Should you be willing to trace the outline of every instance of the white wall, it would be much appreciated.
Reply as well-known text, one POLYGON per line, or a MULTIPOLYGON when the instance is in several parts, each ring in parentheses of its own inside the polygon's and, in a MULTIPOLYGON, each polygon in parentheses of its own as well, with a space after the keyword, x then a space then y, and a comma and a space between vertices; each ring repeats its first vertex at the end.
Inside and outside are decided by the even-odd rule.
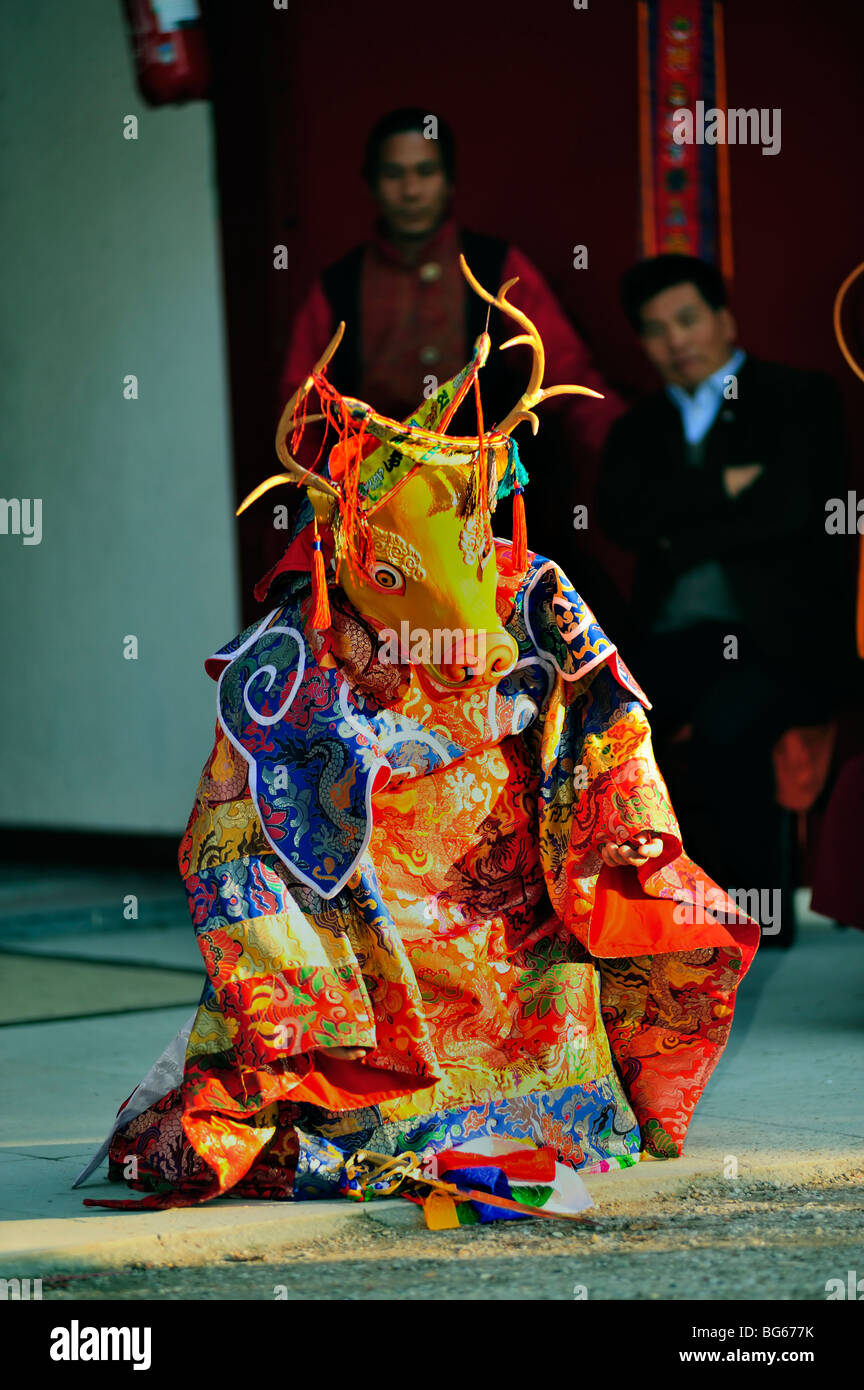
POLYGON ((138 95, 119 0, 31 0, 1 7, 3 284, 0 293, 0 497, 43 499, 42 542, 26 546, 20 536, 0 533, 0 825, 152 832, 179 832, 185 824, 215 723, 215 687, 202 670, 203 659, 238 630, 235 533, 230 487, 229 430, 211 116, 207 102, 151 110, 138 95), (123 117, 131 112, 139 117, 138 141, 123 139, 123 117), (123 638, 132 633, 140 642, 138 661, 123 659, 123 638), (123 400, 123 377, 139 376, 139 400, 123 400))

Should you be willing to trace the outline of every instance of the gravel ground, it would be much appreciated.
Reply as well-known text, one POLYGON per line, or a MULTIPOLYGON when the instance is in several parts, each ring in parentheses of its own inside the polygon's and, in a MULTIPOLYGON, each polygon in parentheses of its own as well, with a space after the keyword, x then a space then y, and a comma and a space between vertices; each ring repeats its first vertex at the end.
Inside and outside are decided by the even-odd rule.
POLYGON ((45 1278, 44 1299, 269 1300, 571 1300, 575 1298, 634 1300, 825 1300, 827 1279, 846 1279, 851 1269, 864 1277, 864 1172, 845 1177, 793 1187, 771 1182, 701 1181, 680 1192, 640 1202, 606 1202, 577 1224, 541 1220, 509 1221, 439 1233, 395 1229, 372 1219, 354 1222, 348 1232, 266 1257, 238 1250, 211 1267, 130 1268, 110 1273, 45 1278))

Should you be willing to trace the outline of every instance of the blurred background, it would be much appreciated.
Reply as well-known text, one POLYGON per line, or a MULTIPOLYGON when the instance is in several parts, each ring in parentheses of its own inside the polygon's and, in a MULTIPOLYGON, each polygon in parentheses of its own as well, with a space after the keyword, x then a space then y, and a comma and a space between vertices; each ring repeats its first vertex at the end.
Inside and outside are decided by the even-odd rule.
MULTIPOLYGON (((0 910, 11 947, 48 957, 66 932, 70 960, 166 962, 161 933, 185 919, 175 853, 215 725, 215 690, 202 662, 259 612, 250 589, 272 561, 261 515, 233 516, 238 499, 274 469, 273 434, 281 405, 280 382, 292 318, 318 272, 368 233, 375 209, 359 171, 367 129, 390 108, 420 104, 448 120, 457 137, 456 216, 473 229, 513 240, 542 271, 606 378, 628 402, 657 384, 618 303, 618 277, 640 254, 637 6, 628 0, 595 0, 579 11, 567 0, 405 6, 404 0, 206 3, 200 7, 201 95, 154 106, 138 86, 129 8, 114 0, 72 6, 34 0, 2 7, 2 188, 5 255, 2 293, 3 497, 42 498, 42 543, 0 535, 3 678, 0 682, 0 910), (588 269, 573 269, 573 245, 589 247, 588 269), (287 247, 286 268, 274 268, 276 246, 287 247)), ((841 359, 830 318, 836 290, 864 253, 860 176, 864 121, 860 90, 864 11, 850 0, 727 0, 725 11, 728 103, 782 109, 783 152, 775 158, 747 145, 731 152, 732 294, 743 341, 754 355, 831 373, 843 393, 850 446, 850 485, 863 492, 864 388, 841 359)), ((75 1014, 66 972, 39 1016, 75 1014)), ((857 289, 847 310, 850 340, 864 321, 857 289)), ((611 578, 624 591, 630 576, 624 561, 611 578)), ((196 997, 191 979, 177 982, 181 1000, 196 997)), ((192 935, 182 957, 195 969, 192 935)))

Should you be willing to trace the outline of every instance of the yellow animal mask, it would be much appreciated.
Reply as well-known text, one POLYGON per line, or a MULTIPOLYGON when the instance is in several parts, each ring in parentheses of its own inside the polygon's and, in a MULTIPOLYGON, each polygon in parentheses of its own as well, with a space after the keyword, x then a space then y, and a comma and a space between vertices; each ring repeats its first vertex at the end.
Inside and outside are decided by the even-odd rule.
POLYGON ((536 433, 539 422, 532 408, 548 397, 564 393, 599 395, 579 385, 543 388, 544 350, 535 325, 505 299, 511 280, 494 297, 480 286, 461 257, 462 270, 474 291, 518 322, 524 331, 501 346, 529 343, 535 356, 528 388, 502 423, 487 433, 483 425, 478 378, 491 346, 487 333, 478 337, 471 362, 403 423, 385 418, 364 402, 337 393, 324 373, 345 329, 341 324, 324 354, 282 412, 275 447, 286 472, 267 479, 243 501, 237 515, 270 488, 291 481, 306 486, 315 512, 312 627, 326 628, 330 621, 321 535, 333 539, 333 582, 338 584, 359 613, 380 631, 383 659, 422 666, 442 695, 452 688, 496 684, 517 660, 516 644, 503 627, 494 605, 499 578, 490 518, 499 497, 514 491, 514 541, 504 561, 515 572, 525 571, 527 554, 521 493, 526 478, 510 431, 525 418, 536 433), (286 439, 290 431, 294 448, 304 426, 320 419, 338 431, 338 441, 328 452, 326 473, 305 470, 288 451, 286 439), (450 437, 445 430, 472 386, 478 403, 478 434, 465 437, 450 437), (315 390, 323 412, 309 417, 305 412, 306 397, 315 390))

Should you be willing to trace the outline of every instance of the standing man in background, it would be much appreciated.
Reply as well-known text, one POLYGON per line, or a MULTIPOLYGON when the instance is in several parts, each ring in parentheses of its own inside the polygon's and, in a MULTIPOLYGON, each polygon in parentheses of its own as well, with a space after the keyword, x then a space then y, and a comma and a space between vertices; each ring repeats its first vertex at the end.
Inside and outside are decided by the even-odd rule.
MULTIPOLYGON (((590 503, 605 436, 624 406, 592 365, 590 354, 537 269, 517 248, 497 237, 479 234, 458 226, 451 209, 455 177, 455 142, 447 123, 417 107, 392 111, 377 122, 367 140, 363 174, 380 212, 373 236, 326 269, 313 285, 294 320, 282 376, 281 397, 287 400, 320 354, 341 319, 346 323, 345 337, 327 372, 339 390, 371 402, 394 419, 406 418, 436 383, 447 380, 469 361, 474 341, 486 326, 487 307, 468 287, 458 264, 461 252, 479 281, 494 293, 504 281, 518 276, 510 298, 538 326, 546 353, 546 380, 584 385, 604 394, 605 400, 564 398, 548 403, 542 446, 533 449, 530 435, 519 442, 534 485, 526 492, 529 547, 556 559, 593 604, 603 607, 602 575, 578 549, 580 533, 572 529, 573 504, 590 503)), ((486 425, 503 417, 524 389, 531 357, 527 349, 496 350, 514 331, 493 311, 490 327, 494 347, 480 380, 486 425)), ((475 432, 474 399, 464 403, 451 428, 454 434, 475 432)), ((509 523, 503 505, 495 526, 499 534, 507 534, 509 523)))

